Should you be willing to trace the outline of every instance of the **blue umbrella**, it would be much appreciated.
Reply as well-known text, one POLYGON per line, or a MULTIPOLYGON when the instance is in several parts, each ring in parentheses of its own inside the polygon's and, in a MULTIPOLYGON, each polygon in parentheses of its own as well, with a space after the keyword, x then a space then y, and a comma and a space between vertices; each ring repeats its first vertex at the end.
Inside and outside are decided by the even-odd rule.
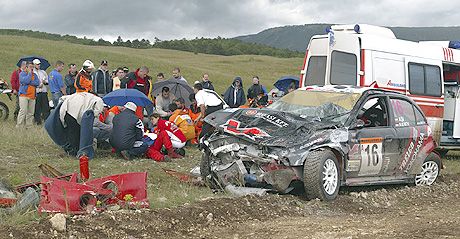
POLYGON ((44 57, 32 55, 28 55, 30 56, 24 56, 20 58, 16 65, 19 67, 20 67, 22 61, 28 61, 32 62, 35 59, 39 59, 41 63, 40 65, 40 69, 42 70, 46 70, 50 65, 49 63, 44 57))
POLYGON ((295 76, 283 76, 274 83, 274 86, 279 90, 285 92, 289 89, 288 88, 293 81, 297 89, 299 86, 299 78, 295 76))
POLYGON ((145 107, 146 106, 153 105, 152 101, 149 100, 145 94, 136 89, 118 89, 106 95, 102 98, 105 104, 106 104, 112 107, 113 106, 121 106, 127 103, 128 102, 132 102, 136 104, 137 106, 141 106, 145 107))

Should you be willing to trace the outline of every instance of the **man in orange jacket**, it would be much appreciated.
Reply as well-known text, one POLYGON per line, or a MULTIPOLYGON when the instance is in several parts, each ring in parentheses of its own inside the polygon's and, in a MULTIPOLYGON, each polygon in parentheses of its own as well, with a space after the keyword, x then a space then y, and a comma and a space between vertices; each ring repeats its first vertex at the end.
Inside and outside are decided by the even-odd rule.
POLYGON ((90 92, 92 91, 92 87, 91 72, 94 68, 94 64, 89 60, 86 60, 83 64, 82 68, 78 73, 76 77, 75 84, 76 91, 77 93, 82 92, 90 92))

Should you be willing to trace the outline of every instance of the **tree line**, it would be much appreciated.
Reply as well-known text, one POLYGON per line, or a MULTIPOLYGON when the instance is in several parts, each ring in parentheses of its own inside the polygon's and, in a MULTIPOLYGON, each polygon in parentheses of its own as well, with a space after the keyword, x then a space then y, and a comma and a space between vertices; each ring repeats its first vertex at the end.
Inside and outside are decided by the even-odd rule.
POLYGON ((219 37, 211 39, 212 38, 197 38, 190 40, 185 39, 175 40, 161 40, 157 38, 152 42, 147 39, 123 40, 120 35, 114 42, 107 41, 101 38, 97 40, 91 39, 85 37, 81 38, 67 34, 63 35, 36 31, 29 30, 7 29, 0 29, 0 35, 9 35, 22 36, 59 41, 66 41, 71 43, 87 45, 110 46, 119 46, 140 49, 157 48, 178 50, 192 52, 196 54, 200 53, 230 56, 233 55, 265 55, 284 58, 297 57, 302 57, 303 53, 286 49, 281 49, 255 43, 247 43, 240 40, 223 38, 219 37))

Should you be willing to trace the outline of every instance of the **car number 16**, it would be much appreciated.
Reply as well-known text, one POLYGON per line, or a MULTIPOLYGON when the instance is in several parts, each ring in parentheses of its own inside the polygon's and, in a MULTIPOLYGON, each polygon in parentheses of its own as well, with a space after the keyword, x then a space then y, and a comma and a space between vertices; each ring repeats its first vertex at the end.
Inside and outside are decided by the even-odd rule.
POLYGON ((382 138, 363 138, 360 140, 361 164, 359 174, 361 176, 370 175, 374 175, 379 173, 382 166, 383 160, 382 153, 383 149, 382 144, 382 138))

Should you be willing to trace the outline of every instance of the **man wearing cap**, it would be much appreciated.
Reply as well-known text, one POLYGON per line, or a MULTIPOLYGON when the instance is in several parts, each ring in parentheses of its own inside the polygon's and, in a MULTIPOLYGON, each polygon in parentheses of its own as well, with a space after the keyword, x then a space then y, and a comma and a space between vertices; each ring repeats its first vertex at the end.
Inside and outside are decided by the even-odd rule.
POLYGON ((111 79, 110 74, 108 70, 108 64, 107 60, 103 60, 98 70, 93 73, 92 77, 93 83, 92 81, 93 92, 97 94, 98 96, 102 97, 111 92, 113 88, 113 83, 111 79))
POLYGON ((110 143, 117 153, 121 155, 124 159, 129 160, 135 157, 141 156, 147 151, 148 145, 143 142, 144 126, 142 122, 135 114, 137 107, 135 103, 131 102, 127 102, 124 106, 124 110, 113 118, 113 125, 112 132, 109 139, 110 143))
POLYGON ((68 73, 65 77, 64 80, 66 87, 66 95, 70 95, 76 92, 75 83, 77 72, 77 68, 76 64, 72 63, 67 66, 69 66, 68 73))
POLYGON ((89 60, 85 60, 83 64, 82 68, 78 73, 76 77, 75 84, 76 91, 77 93, 82 92, 92 92, 92 88, 91 73, 94 68, 94 64, 89 60))
POLYGON ((53 107, 57 107, 60 98, 64 95, 66 95, 66 89, 63 81, 62 76, 60 73, 64 68, 64 62, 60 61, 57 61, 55 65, 55 69, 49 73, 48 81, 52 95, 53 107))
POLYGON ((48 116, 50 111, 49 104, 47 87, 48 83, 48 77, 47 73, 43 70, 40 69, 41 63, 42 62, 38 59, 34 59, 33 61, 34 67, 34 73, 37 75, 40 82, 36 89, 36 95, 35 108, 34 119, 36 124, 40 125, 48 116))

